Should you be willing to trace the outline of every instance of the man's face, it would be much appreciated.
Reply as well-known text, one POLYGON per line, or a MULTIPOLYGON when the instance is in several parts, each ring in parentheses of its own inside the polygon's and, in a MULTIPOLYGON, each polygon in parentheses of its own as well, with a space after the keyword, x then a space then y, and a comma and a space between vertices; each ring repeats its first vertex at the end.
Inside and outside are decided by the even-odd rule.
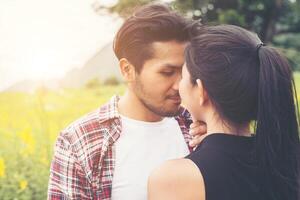
POLYGON ((138 98, 147 109, 156 114, 160 116, 168 117, 177 115, 179 110, 181 101, 178 90, 178 85, 181 78, 181 73, 182 67, 184 63, 184 50, 187 44, 183 42, 182 43, 175 41, 168 41, 166 42, 156 42, 152 43, 153 57, 145 61, 142 69, 139 74, 136 74, 136 78, 133 84, 133 89, 135 93, 138 98))

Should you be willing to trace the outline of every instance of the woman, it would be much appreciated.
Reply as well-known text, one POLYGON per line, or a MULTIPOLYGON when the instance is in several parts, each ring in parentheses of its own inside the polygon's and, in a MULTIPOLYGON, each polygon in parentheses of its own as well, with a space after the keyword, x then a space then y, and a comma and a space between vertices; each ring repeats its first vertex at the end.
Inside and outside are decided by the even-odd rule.
POLYGON ((148 187, 148 200, 175 200, 179 199, 190 200, 293 200, 299 199, 299 151, 299 140, 298 123, 296 114, 293 78, 291 70, 286 59, 279 54, 275 49, 264 45, 255 34, 236 26, 228 25, 211 26, 203 27, 196 25, 191 29, 191 40, 186 50, 186 63, 183 68, 182 80, 179 85, 179 89, 182 101, 192 115, 195 120, 207 122, 207 133, 195 151, 184 159, 172 160, 165 163, 153 172, 149 178, 148 187), (251 133, 251 125, 254 125, 254 133, 251 133))

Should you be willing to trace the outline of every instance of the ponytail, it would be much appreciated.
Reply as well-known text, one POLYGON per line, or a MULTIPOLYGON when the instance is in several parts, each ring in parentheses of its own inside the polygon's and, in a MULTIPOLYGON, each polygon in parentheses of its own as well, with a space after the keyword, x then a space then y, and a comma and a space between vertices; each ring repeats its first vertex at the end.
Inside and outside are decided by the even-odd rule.
POLYGON ((297 163, 299 158, 299 134, 297 116, 299 116, 297 102, 297 96, 293 79, 292 71, 287 60, 283 57, 273 48, 260 45, 257 49, 259 60, 259 66, 258 102, 256 128, 256 155, 261 171, 262 175, 266 177, 264 183, 262 183, 262 189, 268 194, 270 199, 287 199, 292 200, 297 199, 297 191, 299 191, 299 178, 298 174, 299 168, 299 163, 297 163), (289 191, 285 195, 278 191, 289 191), (279 188, 270 187, 270 185, 275 185, 279 188), (287 187, 286 190, 282 190, 282 187, 287 187))

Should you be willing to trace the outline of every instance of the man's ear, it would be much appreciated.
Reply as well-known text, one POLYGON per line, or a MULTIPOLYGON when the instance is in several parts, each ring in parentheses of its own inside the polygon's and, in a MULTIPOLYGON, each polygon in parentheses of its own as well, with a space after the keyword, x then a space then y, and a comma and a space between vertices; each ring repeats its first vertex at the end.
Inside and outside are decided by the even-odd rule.
POLYGON ((120 70, 126 82, 131 82, 135 80, 135 69, 133 65, 125 58, 121 58, 119 61, 119 64, 120 70))
POLYGON ((202 81, 199 79, 196 80, 197 85, 197 89, 199 92, 199 102, 201 106, 203 105, 209 100, 208 95, 204 87, 203 86, 202 81))

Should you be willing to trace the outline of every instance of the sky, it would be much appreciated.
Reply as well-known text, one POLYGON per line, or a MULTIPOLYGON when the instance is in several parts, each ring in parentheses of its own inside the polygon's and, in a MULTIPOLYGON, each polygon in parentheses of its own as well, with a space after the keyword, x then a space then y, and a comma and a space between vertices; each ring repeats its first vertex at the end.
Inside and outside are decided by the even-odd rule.
POLYGON ((0 0, 0 91, 19 81, 24 80, 42 80, 62 77, 66 72, 75 67, 82 67, 90 57, 91 57, 102 47, 113 40, 114 35, 123 21, 115 15, 100 15, 95 13, 92 7, 96 3, 104 5, 111 5, 117 1, 115 0, 20 0, 0 0))

